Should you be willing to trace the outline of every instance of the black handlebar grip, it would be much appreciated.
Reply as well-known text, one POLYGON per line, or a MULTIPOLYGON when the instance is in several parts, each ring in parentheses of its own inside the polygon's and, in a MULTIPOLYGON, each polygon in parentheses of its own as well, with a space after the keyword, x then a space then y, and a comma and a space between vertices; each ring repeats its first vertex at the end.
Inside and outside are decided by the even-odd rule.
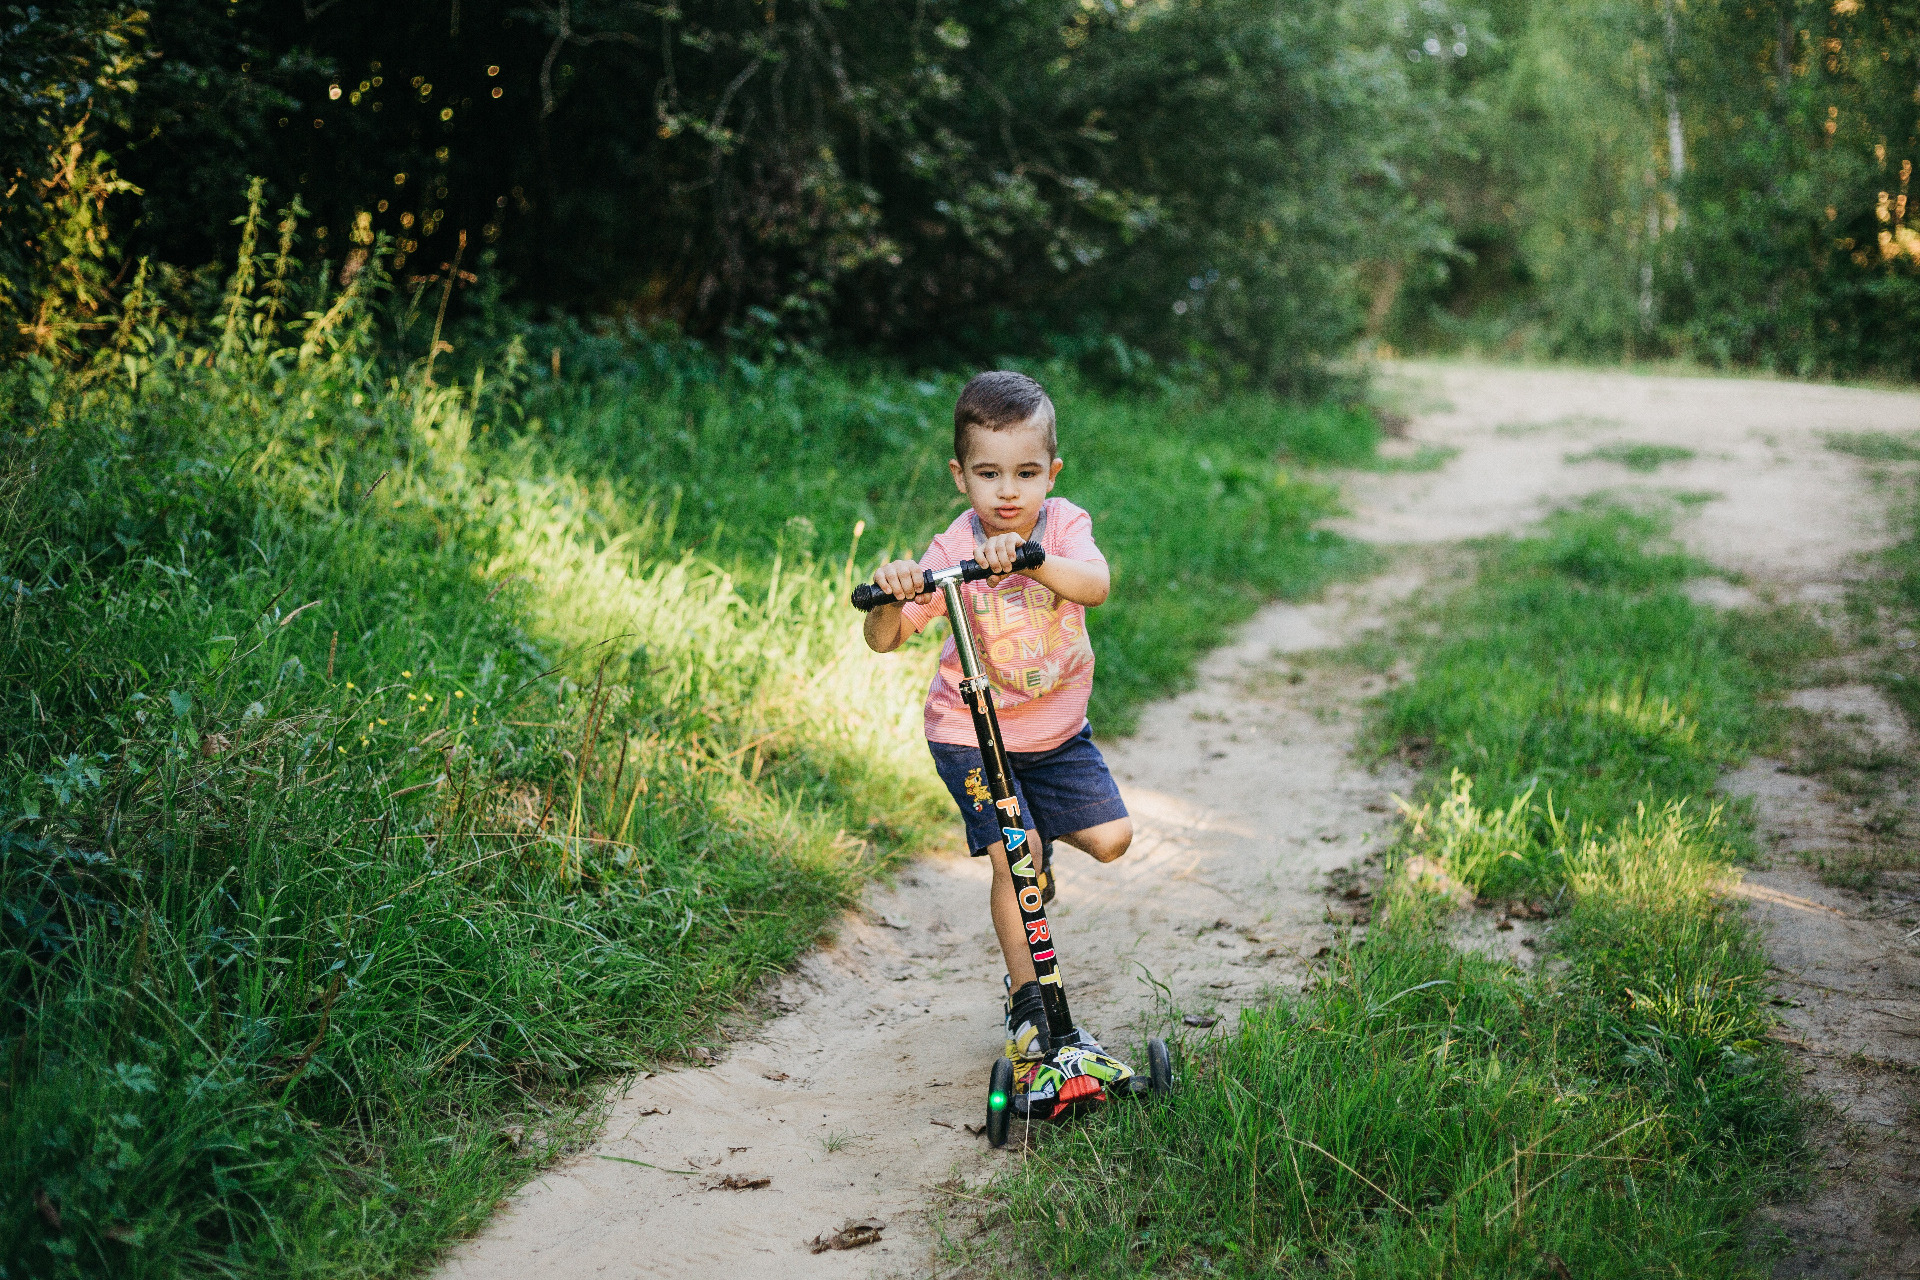
MULTIPOLYGON (((852 606, 864 613, 887 604, 905 603, 873 583, 864 583, 855 587, 851 597, 852 606)), ((1017 572, 1039 567, 1045 563, 1046 553, 1038 542, 1027 541, 1017 551, 1012 564, 1013 570, 1017 572)), ((992 575, 971 560, 963 561, 963 579, 967 581, 981 580, 992 575)), ((932 573, 927 572, 925 590, 933 591, 932 573)))
POLYGON ((896 598, 873 583, 863 583, 854 588, 851 599, 852 606, 864 613, 883 605, 897 603, 896 598))

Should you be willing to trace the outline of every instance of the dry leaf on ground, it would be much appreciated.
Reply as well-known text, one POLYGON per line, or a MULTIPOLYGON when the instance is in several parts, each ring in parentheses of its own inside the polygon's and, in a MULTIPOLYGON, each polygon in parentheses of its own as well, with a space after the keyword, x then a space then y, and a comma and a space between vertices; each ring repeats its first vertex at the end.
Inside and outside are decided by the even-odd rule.
POLYGON ((830 1250, 847 1250, 879 1242, 885 1223, 876 1217, 860 1220, 849 1219, 835 1232, 824 1232, 807 1244, 811 1252, 818 1253, 830 1250))

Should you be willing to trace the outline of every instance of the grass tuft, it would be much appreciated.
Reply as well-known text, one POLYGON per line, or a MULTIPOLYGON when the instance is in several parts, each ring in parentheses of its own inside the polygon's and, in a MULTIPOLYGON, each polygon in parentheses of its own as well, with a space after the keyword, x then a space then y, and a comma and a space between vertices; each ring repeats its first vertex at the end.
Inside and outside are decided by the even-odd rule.
POLYGON ((1687 461, 1697 456, 1693 450, 1680 446, 1638 442, 1616 442, 1599 446, 1583 454, 1570 455, 1565 459, 1569 464, 1596 460, 1616 463, 1636 472, 1651 473, 1667 463, 1687 461))
POLYGON ((1717 772, 1752 743, 1766 681, 1729 638, 1738 623, 1688 601, 1678 586, 1699 567, 1662 544, 1663 524, 1643 514, 1592 506, 1552 518, 1537 535, 1487 544, 1477 580, 1409 633, 1416 673, 1381 705, 1374 729, 1382 746, 1418 742, 1430 782, 1393 853, 1491 898, 1532 898, 1554 912, 1550 964, 1531 969, 1459 950, 1447 925, 1453 902, 1418 882, 1389 877, 1364 944, 1349 936, 1300 995, 1278 995, 1244 1015, 1232 1036, 1183 1046, 1176 1094, 1163 1105, 1112 1108, 1085 1124, 1048 1131, 1032 1157, 994 1184, 988 1221, 1003 1246, 1049 1272, 1103 1275, 1746 1275, 1744 1217, 1785 1178, 1799 1147, 1784 1060, 1768 1039, 1765 953, 1726 891, 1743 831, 1712 797, 1717 772))
POLYGON ((1825 437, 1826 446, 1830 449, 1870 461, 1885 462, 1899 462, 1920 460, 1920 438, 1912 434, 1899 434, 1877 431, 1827 433, 1825 437))
MULTIPOLYGON (((373 342, 377 263, 346 289, 288 302, 234 284, 214 330, 146 314, 108 360, 70 376, 36 365, 0 376, 0 1056, 8 1064, 0 1127, 0 1276, 388 1275, 419 1267, 590 1123, 603 1076, 689 1051, 820 935, 868 882, 952 823, 918 730, 935 636, 882 660, 865 652, 845 593, 884 548, 917 547, 956 512, 944 478, 946 416, 960 379, 840 366, 729 365, 691 345, 579 338, 565 383, 507 351, 446 386, 384 362, 373 342)), ((1334 509, 1334 491, 1293 468, 1371 447, 1370 421, 1251 398, 1222 405, 1109 400, 1055 379, 1071 468, 1060 491, 1092 509, 1117 573, 1116 605, 1098 611, 1102 729, 1112 730, 1266 597, 1316 586, 1360 557, 1314 524, 1334 509)))

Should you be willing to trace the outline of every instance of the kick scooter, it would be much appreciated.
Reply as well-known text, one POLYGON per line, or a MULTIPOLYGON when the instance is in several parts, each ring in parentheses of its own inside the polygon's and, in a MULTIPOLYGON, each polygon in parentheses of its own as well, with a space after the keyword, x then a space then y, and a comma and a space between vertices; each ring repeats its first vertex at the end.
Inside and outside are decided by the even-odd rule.
MULTIPOLYGON (((1158 1037, 1147 1041, 1149 1072, 1145 1081, 1129 1065, 1103 1051, 1077 1028, 1069 1011, 1028 832, 1021 820, 1020 804, 998 724, 989 680, 982 670, 960 586, 992 577, 990 571, 970 558, 947 568, 924 571, 925 590, 943 595, 963 676, 959 688, 972 714, 989 793, 998 813, 1027 943, 1043 999, 1052 1049, 1043 1056, 1015 1058, 1016 1048, 1010 1041, 1007 1054, 995 1061, 990 1077, 986 1132, 993 1147, 1006 1143, 1013 1114, 1039 1120, 1061 1116, 1077 1104, 1105 1101, 1109 1089, 1125 1097, 1171 1090, 1171 1068, 1167 1047, 1158 1037)), ((863 612, 900 601, 873 583, 856 586, 851 603, 863 612)), ((1040 544, 1026 541, 1013 559, 1014 571, 1037 568, 1046 560, 1040 544)))

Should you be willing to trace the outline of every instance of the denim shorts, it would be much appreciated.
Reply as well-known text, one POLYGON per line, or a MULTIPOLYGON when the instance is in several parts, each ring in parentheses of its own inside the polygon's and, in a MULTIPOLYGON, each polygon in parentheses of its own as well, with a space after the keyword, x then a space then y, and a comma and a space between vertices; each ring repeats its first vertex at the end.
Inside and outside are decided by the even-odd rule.
MULTIPOLYGON (((1102 756, 1092 739, 1090 724, 1084 724, 1078 733, 1053 749, 1036 752, 1008 752, 1020 804, 1022 825, 1045 842, 1129 815, 1102 756)), ((928 742, 938 772, 956 801, 966 825, 968 844, 974 856, 981 856, 1004 837, 983 776, 983 759, 978 747, 928 742)))

